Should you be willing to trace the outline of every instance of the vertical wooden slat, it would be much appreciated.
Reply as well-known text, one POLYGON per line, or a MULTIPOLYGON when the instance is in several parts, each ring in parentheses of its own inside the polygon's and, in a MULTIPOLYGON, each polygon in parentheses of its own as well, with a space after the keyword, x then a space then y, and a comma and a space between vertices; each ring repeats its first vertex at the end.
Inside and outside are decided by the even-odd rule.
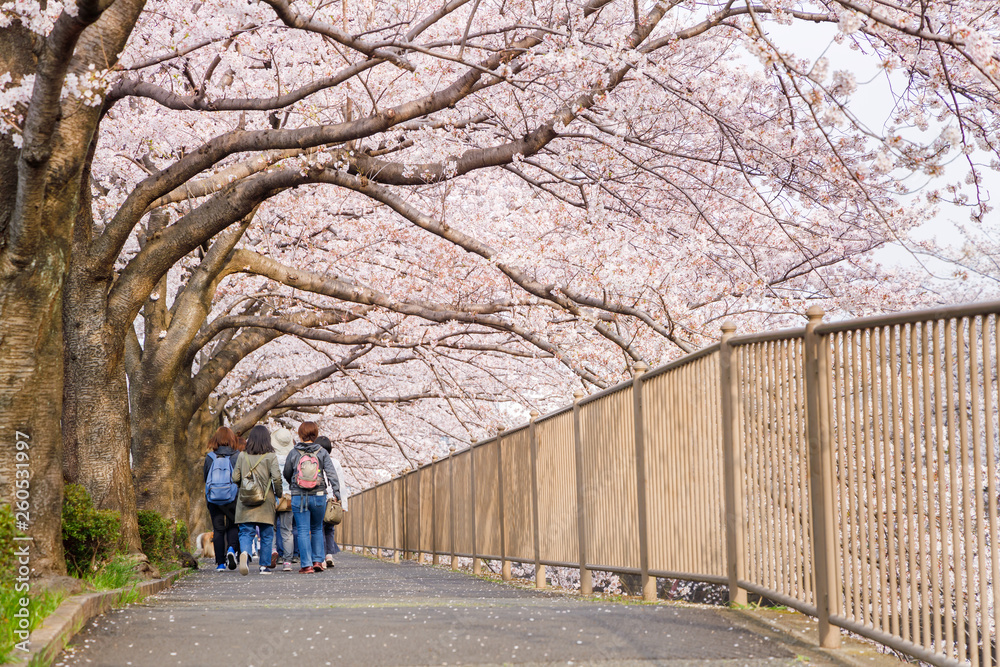
POLYGON ((581 430, 580 408, 579 404, 584 395, 583 390, 578 390, 574 393, 573 416, 574 440, 576 470, 577 528, 580 569, 580 578, 581 594, 590 596, 593 592, 591 573, 587 566, 587 544, 585 507, 586 503, 584 484, 584 449, 583 436, 581 430))
POLYGON ((888 430, 887 413, 887 393, 884 370, 885 350, 884 330, 880 327, 871 331, 871 377, 872 387, 871 394, 873 403, 871 457, 874 515, 873 527, 876 532, 875 542, 878 553, 877 568, 878 585, 874 597, 879 608, 873 611, 873 623, 876 628, 889 633, 889 593, 886 568, 888 543, 886 511, 884 510, 885 476, 887 469, 885 464, 886 450, 884 435, 888 430))
POLYGON ((753 537, 752 560, 754 580, 766 586, 769 585, 766 563, 766 535, 763 521, 765 514, 762 504, 766 495, 763 491, 762 472, 763 465, 761 424, 762 410, 760 391, 759 358, 759 345, 755 344, 746 347, 747 368, 748 372, 750 414, 754 416, 748 420, 750 425, 748 444, 749 465, 747 473, 753 478, 754 497, 748 507, 752 521, 750 528, 753 537))
POLYGON ((965 349, 970 340, 966 338, 967 318, 959 318, 956 341, 957 347, 958 385, 960 444, 963 515, 964 522, 965 586, 969 592, 966 597, 967 605, 965 616, 967 620, 969 659, 973 667, 979 666, 978 636, 978 620, 975 610, 975 590, 973 585, 975 580, 975 554, 969 541, 973 533, 973 520, 970 496, 975 493, 973 481, 970 477, 970 471, 968 433, 969 428, 965 349))
MULTIPOLYGON (((994 642, 997 642, 1000 629, 996 626, 997 608, 1000 603, 1000 548, 996 545, 1000 535, 998 524, 998 504, 1000 500, 997 487, 997 431, 994 396, 994 385, 998 392, 998 400, 1000 400, 1000 346, 1000 316, 994 316, 992 334, 995 348, 992 360, 986 319, 984 316, 983 357, 984 380, 987 389, 985 406, 987 457, 987 488, 989 531, 992 547, 990 551, 992 588, 991 592, 992 614, 994 625, 994 642)), ((993 655, 993 665, 1000 664, 1000 657, 993 655)))
MULTIPOLYGON (((979 581, 979 597, 973 624, 979 627, 982 646, 987 650, 990 645, 991 633, 990 624, 987 618, 989 588, 988 571, 986 558, 987 552, 985 526, 985 510, 982 489, 981 473, 984 463, 982 432, 980 425, 982 384, 979 379, 980 374, 978 338, 980 334, 985 338, 985 328, 977 325, 982 322, 982 318, 970 318, 969 335, 969 355, 971 406, 971 429, 973 442, 970 489, 974 498, 975 534, 978 558, 974 581, 979 581)), ((989 651, 984 650, 983 659, 988 663, 992 661, 988 656, 989 651)))
POLYGON ((909 559, 910 597, 912 641, 920 646, 922 640, 923 602, 922 579, 922 542, 919 536, 923 533, 921 510, 919 471, 919 376, 918 355, 916 341, 916 325, 911 323, 907 327, 907 356, 909 360, 909 373, 902 371, 909 384, 910 396, 903 394, 908 403, 904 407, 904 437, 906 441, 906 462, 907 506, 906 510, 909 521, 907 540, 909 559))
POLYGON ((438 490, 439 468, 441 467, 437 460, 437 456, 432 454, 432 461, 430 470, 431 476, 431 533, 430 537, 431 541, 432 565, 440 565, 441 546, 439 539, 439 522, 440 508, 439 504, 441 500, 438 490))
POLYGON ((532 410, 530 414, 529 430, 530 464, 531 473, 530 488, 532 519, 532 532, 536 578, 536 588, 545 588, 546 580, 544 567, 541 563, 540 536, 539 495, 538 488, 539 484, 538 473, 538 447, 536 421, 540 413, 536 410, 532 410))
POLYGON ((506 517, 505 489, 503 451, 504 440, 501 433, 497 433, 495 446, 496 450, 497 484, 498 524, 497 529, 499 533, 499 552, 501 563, 502 580, 511 581, 511 566, 507 558, 508 523, 506 517))
POLYGON ((805 368, 804 339, 796 339, 793 343, 793 353, 789 360, 795 361, 795 386, 797 405, 795 416, 796 458, 798 473, 796 483, 796 505, 801 508, 799 517, 800 531, 798 549, 801 553, 800 567, 803 585, 808 592, 802 599, 815 605, 814 555, 812 550, 813 538, 812 513, 809 486, 808 454, 809 450, 808 434, 805 423, 807 406, 805 368))
POLYGON ((763 437, 761 443, 764 463, 763 476, 768 492, 763 496, 766 500, 762 515, 765 522, 765 541, 767 553, 767 565, 769 586, 774 590, 782 591, 780 579, 780 556, 778 540, 778 531, 774 528, 778 521, 779 504, 773 490, 777 488, 775 476, 777 447, 776 443, 775 414, 775 401, 771 359, 774 346, 773 342, 766 342, 760 345, 759 368, 761 389, 762 415, 761 425, 763 437))
MULTIPOLYGON (((924 646, 937 651, 941 633, 941 606, 937 551, 936 510, 935 506, 934 479, 936 468, 939 463, 932 458, 934 440, 931 375, 932 369, 936 371, 930 351, 930 334, 929 323, 923 323, 920 330, 923 413, 922 458, 920 498, 922 503, 926 501, 926 512, 929 535, 929 543, 928 558, 930 571, 922 577, 925 587, 930 586, 930 596, 925 592, 924 601, 928 608, 924 620, 924 646)), ((921 512, 921 526, 924 526, 924 512, 921 512)))
MULTIPOLYGON (((899 460, 902 450, 900 443, 901 429, 899 403, 899 383, 897 371, 897 344, 896 327, 889 327, 889 367, 891 390, 892 427, 892 450, 890 459, 894 476, 894 483, 888 491, 890 497, 886 499, 889 504, 890 518, 896 525, 900 525, 902 519, 898 500, 899 492, 903 487, 902 472, 899 460)), ((904 569, 899 566, 902 560, 900 530, 892 530, 889 534, 893 542, 890 575, 893 607, 892 612, 892 633, 898 636, 905 631, 906 622, 905 613, 906 603, 901 592, 905 589, 905 579, 900 578, 904 569)))
POLYGON ((852 573, 850 551, 851 530, 848 522, 849 508, 847 497, 847 486, 844 482, 847 473, 844 453, 848 447, 849 421, 846 412, 848 408, 848 387, 842 350, 847 345, 846 334, 840 333, 829 336, 832 349, 832 357, 834 408, 831 425, 834 430, 835 472, 837 482, 834 488, 834 495, 839 497, 835 502, 839 502, 840 512, 831 507, 833 517, 839 518, 839 528, 834 531, 839 534, 839 540, 834 536, 835 545, 839 543, 842 561, 847 565, 845 570, 847 593, 845 597, 845 606, 850 605, 850 578, 852 573))
POLYGON ((848 497, 851 503, 851 531, 853 586, 853 616, 864 623, 867 606, 867 588, 862 568, 865 557, 862 535, 864 514, 861 487, 863 479, 858 465, 863 465, 863 448, 860 367, 862 331, 850 332, 850 375, 852 382, 852 403, 853 435, 852 446, 846 457, 848 471, 848 482, 851 488, 848 497))
MULTIPOLYGON (((961 504, 962 485, 960 480, 958 463, 963 459, 960 449, 960 436, 954 425, 954 411, 958 402, 955 385, 955 379, 962 369, 956 364, 953 346, 952 319, 945 322, 944 339, 947 371, 946 376, 946 407, 949 417, 949 484, 951 501, 952 542, 954 551, 953 556, 953 565, 949 570, 954 573, 954 587, 956 592, 955 611, 956 644, 957 644, 956 656, 960 661, 965 659, 968 643, 965 619, 965 598, 966 590, 961 572, 965 548, 960 521, 963 514, 961 504)), ((961 334, 959 328, 955 334, 961 347, 961 334)))
POLYGON ((477 440, 473 439, 469 449, 469 459, 471 494, 471 513, 472 561, 473 574, 478 575, 481 573, 481 563, 478 557, 479 551, 478 547, 479 543, 477 520, 477 510, 478 490, 476 464, 476 453, 475 449, 476 441, 477 440))
POLYGON ((871 343, 871 330, 866 329, 860 332, 860 343, 859 358, 862 410, 862 418, 860 464, 859 476, 863 482, 859 487, 859 491, 862 495, 862 504, 865 510, 864 533, 860 538, 863 550, 861 566, 865 574, 863 584, 863 613, 858 620, 874 627, 878 625, 876 609, 878 601, 876 570, 881 555, 877 548, 877 538, 875 534, 875 507, 876 497, 873 491, 876 469, 874 465, 874 445, 875 430, 872 422, 874 402, 870 362, 873 347, 871 343))
MULTIPOLYGON (((952 517, 947 513, 945 503, 948 486, 946 480, 947 468, 945 448, 944 416, 949 399, 942 387, 942 378, 952 372, 944 353, 940 320, 934 320, 932 332, 934 367, 933 380, 936 406, 935 415, 937 458, 935 470, 937 474, 937 495, 941 517, 941 540, 943 552, 941 561, 949 565, 944 568, 941 577, 944 617, 943 643, 939 642, 935 650, 949 656, 954 657, 953 643, 954 639, 953 606, 952 601, 955 589, 951 574, 954 570, 950 565, 954 560, 954 545, 948 546, 948 530, 952 517)), ((948 456, 954 456, 952 450, 948 456)))
POLYGON ((791 409, 792 402, 790 388, 788 383, 789 373, 787 351, 787 341, 775 341, 772 359, 774 383, 776 387, 778 440, 780 453, 778 483, 780 492, 781 512, 778 517, 780 532, 783 584, 788 595, 801 599, 801 592, 795 566, 797 557, 794 547, 794 525, 792 507, 794 495, 791 478, 794 461, 792 456, 791 409))
POLYGON ((457 541, 456 528, 457 527, 456 514, 455 471, 454 457, 456 448, 453 444, 449 448, 448 465, 449 487, 449 510, 450 532, 450 565, 453 571, 458 569, 458 560, 456 554, 456 545, 457 541))

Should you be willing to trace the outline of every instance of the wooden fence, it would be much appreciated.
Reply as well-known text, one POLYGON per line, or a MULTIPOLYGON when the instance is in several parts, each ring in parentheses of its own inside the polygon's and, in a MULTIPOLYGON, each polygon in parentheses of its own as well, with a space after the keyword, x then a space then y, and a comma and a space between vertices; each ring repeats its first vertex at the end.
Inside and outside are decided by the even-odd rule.
POLYGON ((745 603, 748 590, 818 618, 821 645, 837 647, 841 627, 935 665, 998 666, 995 606, 1000 594, 998 543, 998 425, 999 301, 834 323, 822 323, 822 310, 812 307, 806 328, 740 337, 726 324, 719 343, 652 371, 637 363, 633 380, 587 397, 578 394, 574 404, 462 450, 353 496, 341 536, 346 546, 416 554, 472 558, 477 572, 482 559, 501 560, 506 578, 512 562, 535 564, 538 586, 545 586, 545 566, 579 568, 582 592, 591 593, 591 570, 638 574, 647 600, 655 598, 657 576, 727 584, 732 601, 745 603))

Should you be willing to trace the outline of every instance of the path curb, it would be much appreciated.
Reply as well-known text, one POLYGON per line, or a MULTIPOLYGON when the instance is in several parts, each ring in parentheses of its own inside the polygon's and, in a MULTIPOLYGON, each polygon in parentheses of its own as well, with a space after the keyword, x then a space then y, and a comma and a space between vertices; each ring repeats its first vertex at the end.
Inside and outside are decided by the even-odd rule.
POLYGON ((155 594, 169 587, 187 570, 174 571, 163 578, 141 583, 132 587, 72 596, 63 601, 56 610, 45 619, 30 635, 30 647, 28 653, 22 653, 20 659, 8 664, 12 667, 26 667, 34 665, 51 663, 75 635, 89 620, 114 608, 121 595, 134 590, 140 592, 144 597, 155 594))

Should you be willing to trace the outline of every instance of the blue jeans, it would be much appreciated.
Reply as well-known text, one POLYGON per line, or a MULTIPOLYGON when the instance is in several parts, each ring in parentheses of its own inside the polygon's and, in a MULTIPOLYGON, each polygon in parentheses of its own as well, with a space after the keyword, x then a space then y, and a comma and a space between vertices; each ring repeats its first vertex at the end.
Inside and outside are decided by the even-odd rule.
POLYGON ((292 495, 292 512, 294 516, 298 550, 300 558, 300 567, 310 567, 313 563, 322 561, 324 557, 324 544, 323 523, 326 507, 326 499, 325 495, 292 495))
POLYGON ((276 544, 280 560, 285 561, 290 561, 295 549, 294 543, 293 524, 292 512, 290 511, 276 513, 276 544))
POLYGON ((335 555, 341 551, 336 542, 335 535, 335 531, 336 525, 324 523, 324 533, 326 550, 326 554, 335 555))
POLYGON ((263 523, 244 523, 238 525, 239 531, 239 539, 241 551, 248 554, 252 553, 252 547, 253 541, 256 536, 256 529, 260 528, 261 543, 259 563, 269 565, 274 533, 274 529, 272 525, 263 523))

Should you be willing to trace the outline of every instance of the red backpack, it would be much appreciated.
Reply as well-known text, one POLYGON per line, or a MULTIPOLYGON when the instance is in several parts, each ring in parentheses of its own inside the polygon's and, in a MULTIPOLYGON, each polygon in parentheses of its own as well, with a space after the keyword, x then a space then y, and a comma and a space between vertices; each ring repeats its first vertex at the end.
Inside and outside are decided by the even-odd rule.
POLYGON ((318 486, 321 470, 318 458, 315 453, 308 453, 302 452, 296 464, 296 482, 299 487, 305 489, 312 489, 318 486))

